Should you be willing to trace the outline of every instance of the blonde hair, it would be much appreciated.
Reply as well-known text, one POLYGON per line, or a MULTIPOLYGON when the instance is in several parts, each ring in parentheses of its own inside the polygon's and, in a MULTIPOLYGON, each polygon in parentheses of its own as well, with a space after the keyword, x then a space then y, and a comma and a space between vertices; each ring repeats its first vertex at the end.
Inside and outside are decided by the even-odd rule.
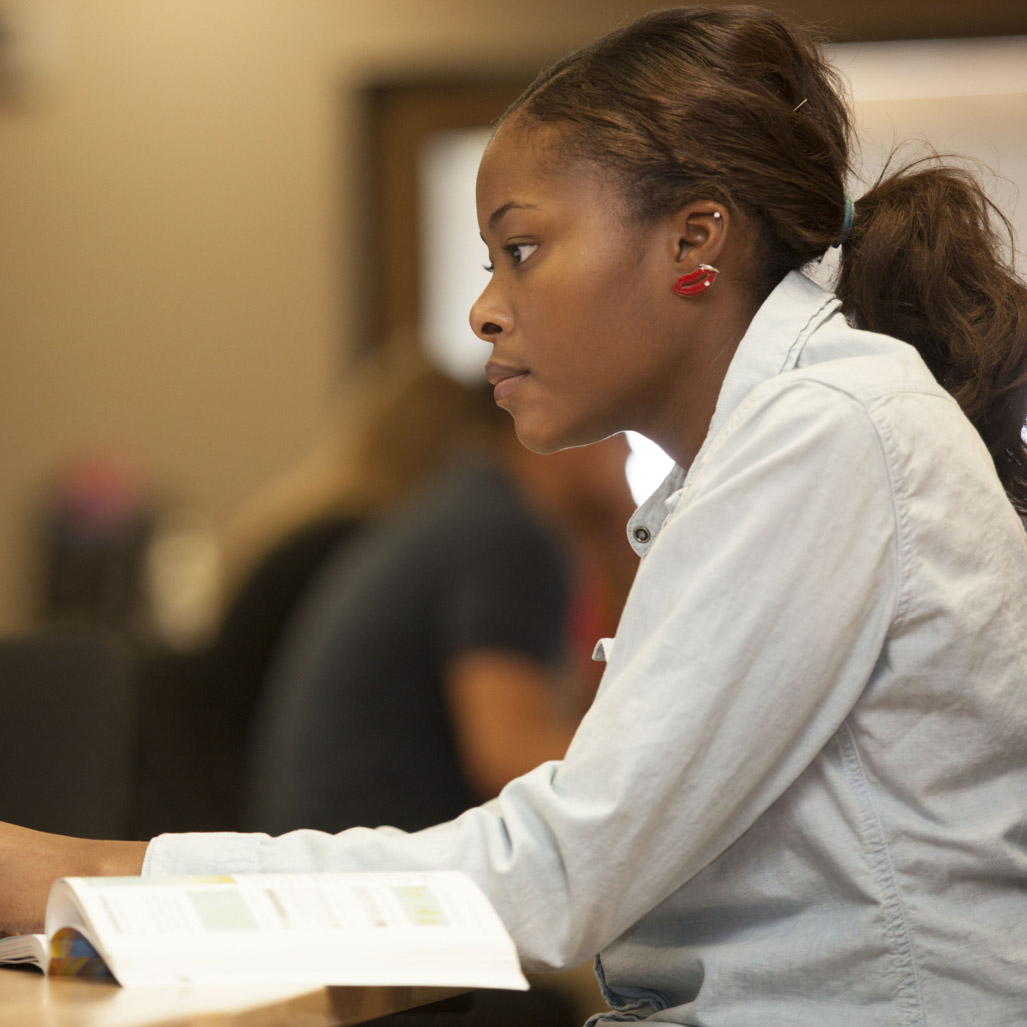
POLYGON ((365 518, 392 506, 421 483, 459 448, 491 449, 496 433, 508 426, 509 417, 495 406, 489 388, 463 385, 440 371, 426 358, 417 337, 402 333, 356 359, 347 371, 321 443, 303 460, 260 492, 244 509, 228 532, 227 574, 229 591, 270 547, 294 530, 323 517, 365 518))

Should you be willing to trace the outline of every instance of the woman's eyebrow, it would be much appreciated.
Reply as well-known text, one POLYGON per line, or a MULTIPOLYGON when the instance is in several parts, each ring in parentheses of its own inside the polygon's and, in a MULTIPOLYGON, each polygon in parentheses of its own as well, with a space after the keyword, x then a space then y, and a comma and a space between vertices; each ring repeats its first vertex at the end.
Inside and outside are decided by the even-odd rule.
POLYGON ((494 229, 498 223, 511 209, 521 209, 530 210, 537 209, 535 204, 521 203, 514 201, 510 201, 497 208, 490 216, 488 222, 490 230, 494 229))

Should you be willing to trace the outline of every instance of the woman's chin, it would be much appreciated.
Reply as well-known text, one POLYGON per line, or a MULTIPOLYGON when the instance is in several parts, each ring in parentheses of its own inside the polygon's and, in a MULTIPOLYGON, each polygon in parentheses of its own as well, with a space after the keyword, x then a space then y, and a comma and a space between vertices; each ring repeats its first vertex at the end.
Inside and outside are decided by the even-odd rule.
POLYGON ((543 430, 539 425, 532 423, 530 419, 524 418, 519 419, 515 417, 515 430, 519 441, 524 447, 532 452, 543 455, 556 452, 566 447, 566 443, 562 442, 559 436, 550 431, 543 430))
POLYGON ((515 417, 515 428, 518 439, 523 446, 532 452, 542 455, 558 452, 567 449, 587 445, 599 440, 600 436, 594 436, 580 432, 576 433, 554 425, 543 425, 524 417, 520 418, 515 417))

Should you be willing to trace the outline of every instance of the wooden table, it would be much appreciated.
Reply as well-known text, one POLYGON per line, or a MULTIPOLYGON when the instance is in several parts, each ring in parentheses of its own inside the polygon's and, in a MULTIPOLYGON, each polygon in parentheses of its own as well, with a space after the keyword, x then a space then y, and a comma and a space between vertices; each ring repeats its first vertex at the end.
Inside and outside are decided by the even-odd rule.
POLYGON ((311 989, 263 986, 243 988, 123 988, 110 984, 74 979, 49 978, 33 970, 0 969, 0 1027, 345 1027, 384 1015, 460 995, 458 990, 416 987, 326 987, 311 989))

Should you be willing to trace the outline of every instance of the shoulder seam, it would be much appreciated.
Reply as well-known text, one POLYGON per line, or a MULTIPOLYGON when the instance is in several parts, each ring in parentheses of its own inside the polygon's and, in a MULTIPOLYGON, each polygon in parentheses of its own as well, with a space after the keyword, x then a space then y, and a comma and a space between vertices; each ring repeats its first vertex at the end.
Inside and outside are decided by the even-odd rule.
MULTIPOLYGON (((688 474, 689 484, 700 475, 707 462, 734 433, 738 422, 743 421, 751 407, 760 400, 764 384, 776 383, 781 393, 793 388, 809 387, 831 391, 846 398, 853 407, 859 411, 876 439, 885 476, 890 488, 890 502, 894 527, 892 554, 895 576, 895 593, 889 623, 894 624, 905 619, 910 601, 907 550, 912 532, 906 509, 907 504, 899 502, 899 497, 906 495, 895 470, 894 452, 885 439, 882 427, 869 411, 870 401, 834 383, 807 376, 796 378, 790 372, 760 384, 750 391, 732 412, 698 462, 688 474)), ((914 386, 903 391, 952 400, 947 393, 927 387, 914 386)), ((896 388, 910 383, 896 383, 896 388)), ((897 389, 892 389, 889 395, 894 395, 897 389)), ((875 401, 885 397, 875 396, 875 401)))

